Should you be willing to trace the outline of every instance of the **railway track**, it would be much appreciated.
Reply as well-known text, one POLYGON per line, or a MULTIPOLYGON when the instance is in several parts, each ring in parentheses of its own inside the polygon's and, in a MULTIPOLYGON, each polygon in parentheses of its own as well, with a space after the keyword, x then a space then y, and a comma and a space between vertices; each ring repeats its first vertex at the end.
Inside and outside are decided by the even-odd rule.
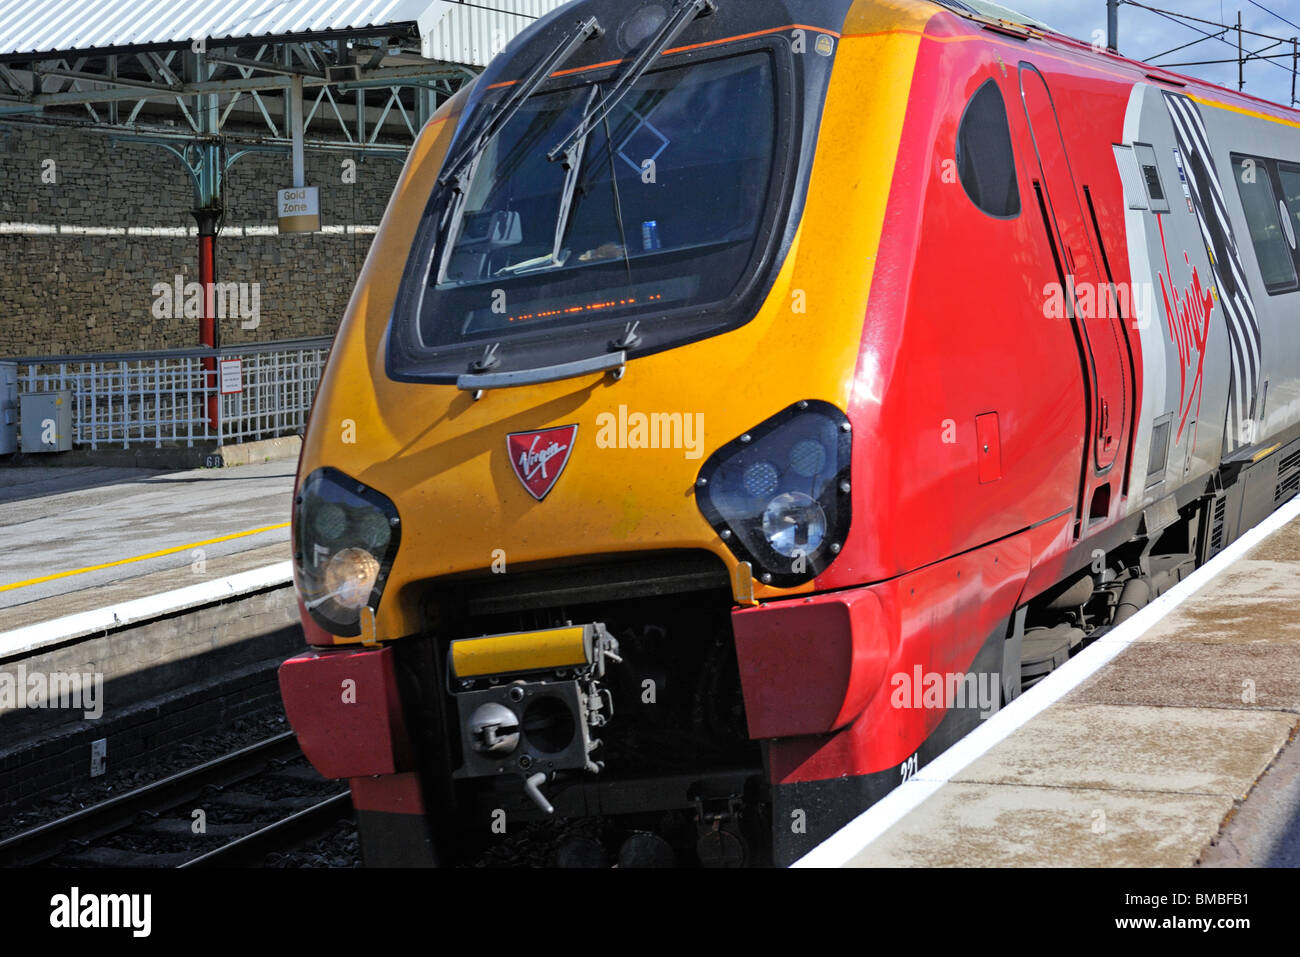
POLYGON ((266 854, 300 846, 351 813, 350 795, 314 772, 303 757, 292 732, 286 732, 17 834, 0 842, 0 866, 50 865, 64 867, 180 867, 245 866, 259 862, 266 854))

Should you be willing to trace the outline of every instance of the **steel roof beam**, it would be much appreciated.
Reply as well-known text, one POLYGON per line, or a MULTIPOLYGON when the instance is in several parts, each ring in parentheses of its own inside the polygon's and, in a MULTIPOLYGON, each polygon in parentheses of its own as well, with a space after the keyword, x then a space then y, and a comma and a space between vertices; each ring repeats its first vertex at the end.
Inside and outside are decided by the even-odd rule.
MULTIPOLYGON (((369 74, 363 72, 361 80, 332 83, 321 77, 303 77, 305 88, 331 86, 341 90, 402 85, 424 81, 458 78, 473 75, 471 71, 458 67, 441 66, 431 69, 427 66, 418 65, 382 69, 369 74)), ((177 87, 152 87, 144 98, 151 99, 243 91, 284 90, 291 88, 293 76, 278 75, 263 77, 241 77, 185 83, 177 87)), ((138 86, 132 88, 65 92, 33 95, 30 100, 41 107, 142 99, 138 86)), ((109 83, 109 78, 94 75, 77 79, 109 83)), ((48 71, 48 75, 59 76, 55 71, 48 71)))
POLYGON ((324 80, 324 72, 318 70, 280 65, 272 62, 261 60, 252 60, 234 56, 215 56, 209 53, 203 56, 210 63, 289 76, 313 77, 324 80))
MULTIPOLYGON (((116 141, 152 143, 161 145, 164 141, 181 145, 226 142, 233 144, 245 144, 276 152, 288 153, 292 145, 291 140, 286 137, 226 130, 219 136, 206 136, 187 131, 180 131, 162 128, 143 127, 134 129, 97 124, 69 117, 15 117, 0 119, 7 126, 20 126, 30 128, 77 130, 104 134, 116 141)), ((368 144, 351 141, 304 138, 304 148, 311 151, 344 152, 390 156, 406 156, 410 149, 410 143, 377 143, 368 144)), ((0 106, 0 114, 5 114, 8 108, 0 106)), ((31 106, 20 108, 31 111, 31 106)))
POLYGON ((14 96, 18 97, 24 100, 29 100, 33 93, 25 87, 17 76, 7 67, 0 63, 0 82, 4 83, 14 96))
POLYGON ((81 80, 118 86, 149 90, 165 96, 185 93, 181 85, 163 85, 145 80, 87 72, 88 71, 53 68, 37 68, 32 71, 34 78, 38 81, 45 76, 81 80))

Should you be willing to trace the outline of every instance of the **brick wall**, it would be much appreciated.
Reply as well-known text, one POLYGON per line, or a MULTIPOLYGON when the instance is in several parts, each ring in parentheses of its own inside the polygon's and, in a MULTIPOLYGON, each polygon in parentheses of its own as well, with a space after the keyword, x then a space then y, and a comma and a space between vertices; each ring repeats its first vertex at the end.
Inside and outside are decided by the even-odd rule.
MULTIPOLYGON (((190 178, 177 157, 159 146, 112 142, 105 134, 0 128, 0 356, 133 351, 198 345, 197 319, 156 317, 154 284, 197 281, 197 243, 190 178), (52 159, 55 183, 41 181, 49 172, 52 159)), ((280 236, 276 233, 275 192, 292 184, 288 154, 247 154, 227 172, 225 229, 217 242, 217 281, 260 284, 260 323, 247 331, 236 318, 222 321, 222 343, 232 344, 334 334, 401 168, 396 158, 357 160, 355 185, 342 182, 344 154, 307 153, 307 183, 320 189, 323 233, 280 236)))

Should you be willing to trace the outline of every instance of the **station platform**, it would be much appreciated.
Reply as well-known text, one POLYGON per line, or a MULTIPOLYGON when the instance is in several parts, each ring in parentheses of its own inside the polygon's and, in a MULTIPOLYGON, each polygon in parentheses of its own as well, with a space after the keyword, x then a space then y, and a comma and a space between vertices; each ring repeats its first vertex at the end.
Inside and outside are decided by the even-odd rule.
POLYGON ((21 466, 0 469, 0 668, 16 685, 36 677, 36 695, 7 696, 0 704, 0 803, 15 806, 58 794, 110 769, 142 768, 169 750, 279 705, 277 667, 304 644, 293 592, 289 526, 295 468, 291 460, 227 468, 181 472, 109 467, 21 466), (74 701, 45 701, 45 678, 94 690, 93 701, 82 692, 74 701))
POLYGON ((289 522, 294 474, 293 461, 278 461, 224 469, 181 471, 95 467, 28 466, 0 469, 0 632, 169 592, 290 560, 289 522))
POLYGON ((1292 502, 1120 627, 1103 636, 794 865, 798 867, 1097 867, 1300 866, 1300 613, 1300 500, 1292 502))

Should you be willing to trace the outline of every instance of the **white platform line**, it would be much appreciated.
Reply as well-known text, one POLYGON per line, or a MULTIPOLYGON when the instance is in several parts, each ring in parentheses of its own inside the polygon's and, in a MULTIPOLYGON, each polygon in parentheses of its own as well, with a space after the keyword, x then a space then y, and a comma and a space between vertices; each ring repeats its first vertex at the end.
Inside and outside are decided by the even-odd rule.
POLYGON ((158 594, 119 603, 115 605, 50 620, 0 633, 0 658, 34 652, 44 647, 133 624, 137 624, 181 611, 203 606, 292 582, 292 561, 283 562, 158 594))
POLYGON ((1021 727, 1094 675, 1158 622, 1272 534, 1300 516, 1300 497, 1279 509, 1198 570, 1109 633, 1099 639, 936 758, 919 772, 791 866, 797 868, 843 867, 960 772, 1021 727))

